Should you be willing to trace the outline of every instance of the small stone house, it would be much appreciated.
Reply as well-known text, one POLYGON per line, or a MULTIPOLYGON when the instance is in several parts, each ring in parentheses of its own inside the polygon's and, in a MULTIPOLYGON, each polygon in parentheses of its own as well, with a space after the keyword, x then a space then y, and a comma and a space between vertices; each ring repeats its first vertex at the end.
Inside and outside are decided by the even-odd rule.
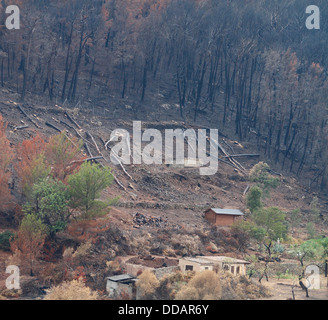
POLYGON ((121 296, 127 296, 131 298, 135 296, 136 292, 135 285, 136 279, 137 278, 128 274, 121 274, 123 275, 119 275, 108 277, 106 279, 107 281, 106 286, 106 290, 110 298, 117 298, 121 296))
POLYGON ((181 271, 184 272, 192 271, 199 272, 206 270, 216 271, 222 270, 227 271, 235 275, 246 275, 246 268, 249 263, 248 261, 241 260, 223 256, 198 256, 194 258, 190 257, 181 258, 179 261, 179 266, 181 271))
POLYGON ((205 211, 205 219, 209 221, 210 223, 215 225, 218 226, 232 226, 236 219, 244 216, 244 213, 239 210, 235 209, 225 209, 211 208, 205 211))

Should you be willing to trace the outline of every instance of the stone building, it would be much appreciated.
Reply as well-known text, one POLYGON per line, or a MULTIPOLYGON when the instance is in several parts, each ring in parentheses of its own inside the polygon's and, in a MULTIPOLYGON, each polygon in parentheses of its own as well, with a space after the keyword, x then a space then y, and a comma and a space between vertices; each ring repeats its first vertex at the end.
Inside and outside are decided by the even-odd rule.
POLYGON ((110 298, 128 297, 133 298, 136 294, 136 290, 135 286, 136 278, 128 274, 121 274, 123 275, 119 275, 108 277, 106 279, 107 281, 106 286, 106 290, 110 298))
POLYGON ((216 271, 222 270, 227 271, 235 275, 246 275, 246 266, 250 263, 247 261, 241 260, 223 256, 198 256, 194 258, 190 257, 181 258, 179 261, 179 267, 182 272, 192 271, 199 272, 206 270, 216 271))

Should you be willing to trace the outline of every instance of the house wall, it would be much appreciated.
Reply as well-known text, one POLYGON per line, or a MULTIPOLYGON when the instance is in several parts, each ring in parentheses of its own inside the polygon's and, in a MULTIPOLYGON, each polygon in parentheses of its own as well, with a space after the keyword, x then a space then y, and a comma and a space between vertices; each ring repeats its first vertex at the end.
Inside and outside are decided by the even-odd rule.
POLYGON ((106 289, 107 292, 109 297, 114 298, 118 297, 122 294, 132 297, 133 293, 133 284, 126 284, 113 281, 109 280, 107 280, 106 289))
POLYGON ((234 222, 236 217, 232 215, 220 215, 211 210, 205 212, 205 219, 206 219, 211 223, 216 225, 217 226, 229 226, 233 225, 234 222))
POLYGON ((215 224, 216 222, 216 213, 211 210, 209 212, 208 210, 205 214, 205 219, 207 219, 210 223, 215 224))
POLYGON ((214 262, 214 264, 208 264, 210 265, 202 264, 197 262, 189 261, 184 259, 180 259, 179 262, 179 266, 181 271, 183 272, 187 272, 186 268, 187 266, 191 266, 193 267, 193 271, 198 272, 200 272, 206 270, 217 271, 218 269, 216 268, 227 271, 233 274, 234 275, 246 275, 246 267, 244 264, 238 263, 232 263, 214 262), (237 273, 238 269, 240 271, 237 273))
POLYGON ((229 226, 233 225, 235 216, 230 215, 216 215, 215 224, 218 226, 229 226))
POLYGON ((246 268, 244 264, 223 264, 223 266, 221 266, 222 269, 230 272, 231 273, 236 276, 237 275, 246 275, 246 268), (226 269, 225 270, 225 265, 228 269, 228 270, 226 269))
POLYGON ((179 266, 173 266, 169 267, 166 267, 155 269, 154 272, 156 276, 159 280, 165 276, 165 275, 173 273, 179 270, 180 270, 179 266))
POLYGON ((213 265, 211 264, 206 265, 191 261, 186 260, 184 259, 180 259, 179 262, 179 266, 181 271, 183 272, 187 272, 186 267, 188 266, 192 266, 193 268, 192 272, 193 271, 198 272, 206 270, 213 270, 213 265))
POLYGON ((150 271, 154 272, 154 273, 158 279, 161 279, 164 275, 172 273, 179 270, 179 267, 177 266, 166 267, 160 268, 152 268, 140 265, 136 265, 127 263, 125 267, 126 269, 126 273, 132 276, 138 276, 138 273, 142 272, 146 270, 150 270, 150 271))

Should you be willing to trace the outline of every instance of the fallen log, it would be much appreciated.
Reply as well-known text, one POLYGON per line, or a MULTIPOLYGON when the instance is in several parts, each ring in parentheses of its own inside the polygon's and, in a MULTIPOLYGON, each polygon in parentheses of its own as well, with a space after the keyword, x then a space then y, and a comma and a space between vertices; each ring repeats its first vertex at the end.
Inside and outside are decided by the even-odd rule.
POLYGON ((63 131, 52 124, 48 122, 44 123, 48 126, 61 133, 63 131))
POLYGON ((246 157, 260 157, 260 154, 237 154, 235 155, 231 155, 225 156, 222 158, 231 158, 246 157))
MULTIPOLYGON (((236 166, 229 162, 219 158, 217 160, 220 162, 225 163, 225 164, 230 166, 231 167, 236 169, 236 166)), ((207 155, 210 156, 209 152, 207 155)))
POLYGON ((29 119, 37 128, 42 129, 27 113, 20 107, 22 106, 17 105, 18 109, 24 114, 27 119, 28 117, 28 121, 29 119))
POLYGON ((90 157, 93 157, 92 153, 89 147, 88 143, 85 142, 84 145, 87 152, 90 157))
POLYGON ((247 186, 244 191, 243 194, 243 195, 247 195, 245 194, 249 191, 250 185, 247 185, 247 186))
POLYGON ((60 119, 60 123, 61 123, 74 131, 78 137, 79 137, 84 141, 88 143, 91 143, 81 135, 76 128, 72 126, 61 120, 60 119))
POLYGON ((216 143, 218 147, 221 151, 221 152, 225 154, 225 157, 229 159, 230 162, 234 165, 236 169, 240 171, 245 175, 247 175, 247 171, 238 161, 234 160, 222 146, 223 145, 219 145, 221 144, 217 142, 212 139, 211 140, 216 143))
POLYGON ((273 175, 282 176, 282 174, 274 171, 270 169, 267 171, 273 175))
POLYGON ((126 189, 122 184, 116 177, 112 172, 113 178, 114 176, 114 180, 124 191, 128 191, 126 189))
POLYGON ((122 163, 119 159, 118 155, 112 150, 111 149, 112 154, 116 160, 119 164, 125 174, 132 180, 133 180, 132 176, 128 173, 122 163))
POLYGON ((71 129, 76 129, 74 127, 65 122, 61 120, 59 122, 64 125, 71 129))
POLYGON ((80 160, 76 160, 71 162, 71 164, 70 162, 68 166, 70 166, 76 163, 80 163, 94 161, 99 160, 104 158, 101 156, 97 156, 99 157, 91 157, 86 159, 80 160))
POLYGON ((87 136, 90 137, 90 138, 97 150, 98 154, 101 154, 101 152, 93 136, 88 132, 86 132, 87 136))
MULTIPOLYGON (((87 152, 90 158, 97 158, 95 157, 94 157, 89 147, 88 143, 85 142, 84 145, 87 152)), ((101 163, 96 160, 94 161, 96 162, 104 168, 106 167, 101 163)), ((101 157, 102 159, 106 159, 102 156, 101 157)))
MULTIPOLYGON (((215 141, 214 139, 210 137, 209 139, 211 144, 212 142, 226 157, 227 158, 234 168, 241 172, 245 175, 249 175, 247 173, 247 170, 238 162, 232 158, 230 156, 228 153, 219 142, 215 141)), ((220 161, 219 158, 218 160, 220 161)))
POLYGON ((232 153, 236 153, 235 152, 232 146, 225 141, 225 139, 222 139, 223 143, 230 149, 232 153))
POLYGON ((26 128, 30 128, 29 127, 28 125, 23 125, 25 126, 18 126, 14 128, 14 131, 21 130, 26 128))
POLYGON ((102 137, 99 137, 101 141, 103 144, 104 146, 106 143, 102 137))
POLYGON ((69 115, 67 111, 65 111, 65 114, 70 121, 79 129, 81 129, 81 128, 78 124, 74 119, 73 117, 69 115))
MULTIPOLYGON (((106 150, 107 150, 109 143, 113 141, 114 139, 114 137, 111 138, 111 139, 104 143, 104 146, 106 150)), ((103 138, 102 141, 104 141, 103 138)))
MULTIPOLYGON (((108 146, 111 141, 113 141, 113 138, 109 140, 105 143, 105 146, 104 144, 106 150, 111 150, 112 154, 116 160, 117 161, 124 172, 131 180, 133 180, 132 176, 128 173, 122 163, 119 159, 119 156, 108 146)), ((103 139, 100 140, 104 141, 103 139)))

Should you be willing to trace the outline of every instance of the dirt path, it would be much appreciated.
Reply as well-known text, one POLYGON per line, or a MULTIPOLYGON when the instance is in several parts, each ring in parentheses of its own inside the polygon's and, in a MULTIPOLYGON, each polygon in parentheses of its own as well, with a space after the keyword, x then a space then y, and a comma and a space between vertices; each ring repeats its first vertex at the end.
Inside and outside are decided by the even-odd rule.
POLYGON ((294 288, 295 300, 328 300, 328 295, 327 278, 321 277, 321 290, 309 290, 309 298, 306 298, 306 293, 301 288, 298 284, 298 281, 282 279, 279 280, 275 279, 269 280, 269 282, 263 281, 262 282, 263 285, 271 291, 269 292, 273 295, 271 297, 264 300, 287 300, 292 299, 292 285, 298 285, 294 288))

